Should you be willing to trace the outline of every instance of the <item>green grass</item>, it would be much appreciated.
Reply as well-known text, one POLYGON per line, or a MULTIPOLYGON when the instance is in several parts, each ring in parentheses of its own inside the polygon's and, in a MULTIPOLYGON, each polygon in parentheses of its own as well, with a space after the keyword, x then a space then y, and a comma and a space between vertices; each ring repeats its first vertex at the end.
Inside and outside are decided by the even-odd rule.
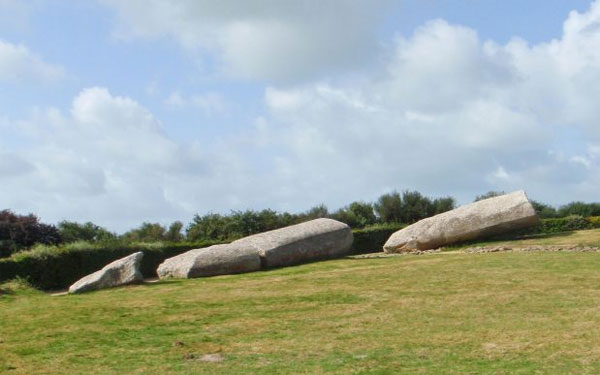
POLYGON ((343 259, 250 274, 188 280, 175 280, 76 295, 54 296, 33 291, 21 282, 0 286, 0 374, 161 374, 570 374, 600 374, 600 253, 533 253, 453 254, 367 259, 343 259), (221 353, 225 360, 217 363, 201 362, 197 357, 210 353, 221 353), (185 359, 187 354, 195 354, 197 359, 185 359))

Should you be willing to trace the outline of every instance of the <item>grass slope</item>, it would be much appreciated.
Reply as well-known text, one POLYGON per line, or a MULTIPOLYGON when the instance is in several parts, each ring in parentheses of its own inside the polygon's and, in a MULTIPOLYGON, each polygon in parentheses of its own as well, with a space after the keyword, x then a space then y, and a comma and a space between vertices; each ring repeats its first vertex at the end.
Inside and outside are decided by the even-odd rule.
POLYGON ((0 295, 0 374, 325 374, 600 374, 600 253, 536 253, 444 254, 368 259, 343 259, 257 273, 201 279, 169 281, 96 292, 82 295, 56 297, 8 286, 16 292, 0 295), (225 359, 218 363, 202 362, 198 356, 219 352, 225 359))

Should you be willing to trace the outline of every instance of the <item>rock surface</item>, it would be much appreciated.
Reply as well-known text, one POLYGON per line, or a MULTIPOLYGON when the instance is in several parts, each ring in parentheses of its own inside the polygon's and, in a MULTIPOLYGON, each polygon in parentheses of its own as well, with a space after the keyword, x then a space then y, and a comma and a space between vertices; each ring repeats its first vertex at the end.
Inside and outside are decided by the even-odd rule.
POLYGON ((350 227, 343 223, 333 220, 323 218, 254 235, 237 240, 229 244, 211 246, 207 248, 195 249, 166 260, 158 267, 157 273, 160 278, 191 278, 257 271, 263 268, 287 266, 315 260, 344 256, 349 252, 353 241, 353 236, 350 227))
POLYGON ((472 240, 482 237, 504 233, 538 224, 538 218, 524 191, 517 191, 512 193, 483 200, 462 206, 458 208, 420 221, 396 232, 389 238, 384 247, 385 253, 407 252, 433 249, 456 242, 472 240))
POLYGON ((140 271, 140 263, 143 257, 143 252, 138 252, 115 261, 109 264, 100 270, 84 277, 70 286, 69 293, 78 293, 124 285, 141 282, 143 281, 143 277, 140 271))
POLYGON ((348 254, 353 242, 353 235, 349 226, 336 220, 322 218, 246 237, 233 242, 232 245, 249 245, 257 250, 265 268, 288 266, 316 260, 339 257, 348 254))
POLYGON ((256 249, 250 246, 242 244, 237 245, 231 244, 224 244, 211 246, 206 248, 194 249, 174 257, 166 259, 163 263, 158 266, 157 273, 160 278, 190 278, 201 277, 257 271, 261 268, 261 261, 256 249))

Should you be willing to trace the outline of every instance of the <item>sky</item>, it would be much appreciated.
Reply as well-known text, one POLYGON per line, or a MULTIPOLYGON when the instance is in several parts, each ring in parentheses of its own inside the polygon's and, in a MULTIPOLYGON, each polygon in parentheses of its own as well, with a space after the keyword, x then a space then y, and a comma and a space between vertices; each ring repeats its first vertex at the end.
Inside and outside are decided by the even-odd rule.
POLYGON ((247 0, 81 0, 0 0, 0 208, 23 214, 34 213, 44 222, 91 221, 119 233, 147 222, 190 222, 194 215, 267 208, 298 213, 322 203, 334 210, 354 201, 373 201, 391 191, 416 190, 430 197, 454 196, 461 205, 488 191, 526 190, 530 198, 557 206, 576 200, 599 201, 600 171, 600 1, 554 0, 535 1, 431 0, 247 0))

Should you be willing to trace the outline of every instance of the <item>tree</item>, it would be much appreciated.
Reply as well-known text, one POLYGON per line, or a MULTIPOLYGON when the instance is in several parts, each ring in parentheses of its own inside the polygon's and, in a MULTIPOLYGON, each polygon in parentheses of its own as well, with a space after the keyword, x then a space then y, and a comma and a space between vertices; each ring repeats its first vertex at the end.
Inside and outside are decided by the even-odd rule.
POLYGON ((209 240, 228 240, 231 236, 231 218, 220 214, 210 213, 202 216, 196 214, 194 217, 192 223, 190 223, 186 230, 186 237, 188 241, 209 240))
POLYGON ((535 210, 539 218, 554 218, 558 216, 557 210, 553 207, 549 205, 533 200, 532 199, 531 203, 535 210))
POLYGON ((377 219, 373 210, 373 206, 369 203, 361 202, 354 202, 349 205, 340 209, 333 214, 333 218, 347 224, 353 228, 361 228, 367 225, 370 225, 375 223, 377 219))
POLYGON ((432 215, 434 211, 432 202, 429 198, 425 197, 417 191, 407 191, 409 190, 403 192, 402 197, 402 214, 403 222, 408 223, 413 223, 427 217, 432 215))
POLYGON ((122 238, 130 242, 156 242, 165 240, 166 229, 162 225, 158 223, 152 223, 144 222, 139 228, 131 230, 123 234, 122 238))
POLYGON ((182 232, 183 224, 181 221, 174 221, 169 227, 165 235, 165 239, 168 241, 173 242, 179 242, 183 240, 183 236, 182 232))
POLYGON ((402 215, 403 203, 401 195, 398 192, 394 191, 393 192, 380 196, 376 203, 374 205, 374 209, 380 221, 386 223, 398 223, 402 222, 402 215))
POLYGON ((58 224, 58 229, 62 242, 69 243, 77 241, 102 242, 116 239, 116 235, 110 232, 104 228, 89 222, 82 224, 75 222, 63 221, 58 224))
POLYGON ((331 216, 328 209, 326 205, 322 204, 315 206, 303 213, 298 215, 299 218, 301 218, 301 221, 306 221, 315 219, 320 218, 327 218, 331 216))
POLYGON ((561 217, 564 217, 572 215, 577 215, 585 217, 594 216, 600 216, 600 203, 587 203, 579 201, 575 201, 570 203, 566 205, 561 206, 558 211, 558 215, 561 217))
POLYGON ((452 209, 456 208, 456 202, 454 198, 450 197, 445 197, 443 198, 439 198, 435 199, 432 203, 433 211, 433 215, 435 215, 452 210, 452 209))
POLYGON ((0 211, 0 257, 6 257, 17 251, 28 248, 38 243, 51 245, 61 243, 60 236, 56 227, 51 225, 40 223, 38 218, 34 214, 24 215, 19 215, 15 214, 9 210, 0 211))
POLYGON ((480 195, 476 196, 475 200, 474 201, 476 202, 481 200, 490 198, 502 195, 506 194, 505 193, 504 191, 488 191, 487 193, 480 195))

